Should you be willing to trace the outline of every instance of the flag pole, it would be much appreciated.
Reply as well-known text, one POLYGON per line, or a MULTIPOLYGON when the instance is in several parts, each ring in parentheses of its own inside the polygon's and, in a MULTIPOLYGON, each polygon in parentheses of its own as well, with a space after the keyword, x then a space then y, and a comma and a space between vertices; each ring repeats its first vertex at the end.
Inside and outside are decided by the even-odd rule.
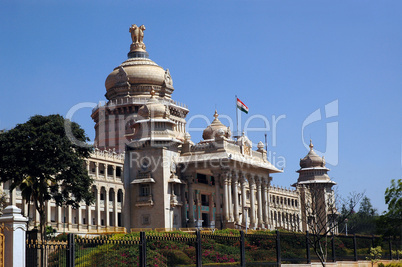
POLYGON ((239 135, 238 122, 238 115, 237 100, 237 95, 235 95, 235 104, 236 120, 236 137, 235 135, 236 139, 239 135))

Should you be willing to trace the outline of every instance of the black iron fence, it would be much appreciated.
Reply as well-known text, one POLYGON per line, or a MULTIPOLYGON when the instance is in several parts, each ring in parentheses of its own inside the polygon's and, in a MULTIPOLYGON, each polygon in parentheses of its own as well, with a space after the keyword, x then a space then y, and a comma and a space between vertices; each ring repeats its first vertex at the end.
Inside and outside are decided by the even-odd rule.
MULTIPOLYGON (((27 266, 145 266, 206 266, 218 263, 233 263, 233 265, 248 266, 274 265, 279 266, 283 263, 308 263, 319 260, 314 251, 314 236, 308 233, 266 232, 258 232, 250 234, 236 231, 216 234, 217 233, 197 231, 193 233, 169 233, 143 232, 125 235, 121 234, 86 237, 70 234, 62 241, 51 240, 42 244, 36 240, 27 240, 27 255, 26 260, 27 266)), ((320 243, 325 252, 326 261, 359 260, 366 260, 371 247, 381 246, 383 250, 383 259, 399 259, 400 255, 397 251, 401 249, 401 240, 372 236, 346 236, 342 235, 334 236, 329 235, 318 238, 320 243)))

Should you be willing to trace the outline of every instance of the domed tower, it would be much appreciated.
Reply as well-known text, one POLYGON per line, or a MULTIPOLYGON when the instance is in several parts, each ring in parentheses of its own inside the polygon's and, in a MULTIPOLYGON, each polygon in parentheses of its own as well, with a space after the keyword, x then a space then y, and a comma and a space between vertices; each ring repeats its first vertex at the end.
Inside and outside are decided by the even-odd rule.
POLYGON ((214 118, 214 119, 210 125, 203 131, 203 135, 202 136, 204 140, 212 140, 218 137, 225 136, 223 137, 230 138, 231 134, 230 127, 227 127, 218 119, 219 115, 215 109, 214 118))
MULTIPOLYGON (((310 151, 304 158, 300 159, 300 169, 298 170, 299 176, 297 182, 293 186, 299 191, 300 195, 302 222, 302 230, 305 231, 307 230, 313 233, 322 233, 333 227, 337 215, 337 211, 335 205, 335 201, 334 192, 332 188, 336 183, 329 178, 328 173, 329 169, 325 167, 325 161, 324 157, 320 157, 313 149, 312 141, 310 139, 310 151)), ((338 230, 332 229, 336 232, 338 230)))
POLYGON ((129 29, 132 41, 128 55, 128 59, 115 68, 108 76, 105 82, 107 103, 104 105, 100 104, 94 108, 91 116, 95 123, 95 145, 102 149, 113 149, 117 152, 123 152, 128 141, 127 136, 131 136, 132 132, 132 126, 137 119, 137 115, 140 108, 150 99, 152 89, 155 93, 155 99, 163 103, 170 114, 170 119, 176 123, 173 130, 176 137, 181 140, 184 139, 185 129, 185 118, 189 111, 185 105, 179 104, 171 99, 171 95, 174 90, 172 78, 168 69, 165 70, 150 59, 143 40, 144 36, 145 26, 143 25, 139 27, 134 24, 129 29))

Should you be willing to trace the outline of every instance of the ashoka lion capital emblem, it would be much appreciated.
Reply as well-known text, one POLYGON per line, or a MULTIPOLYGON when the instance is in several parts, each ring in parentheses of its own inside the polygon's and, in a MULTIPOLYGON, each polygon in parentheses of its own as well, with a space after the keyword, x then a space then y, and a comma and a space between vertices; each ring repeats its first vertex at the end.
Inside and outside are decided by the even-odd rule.
POLYGON ((144 42, 143 44, 144 32, 146 29, 144 25, 142 25, 139 27, 135 24, 133 24, 129 29, 130 34, 131 32, 132 43, 130 49, 131 47, 131 51, 138 50, 145 50, 146 48, 144 42))

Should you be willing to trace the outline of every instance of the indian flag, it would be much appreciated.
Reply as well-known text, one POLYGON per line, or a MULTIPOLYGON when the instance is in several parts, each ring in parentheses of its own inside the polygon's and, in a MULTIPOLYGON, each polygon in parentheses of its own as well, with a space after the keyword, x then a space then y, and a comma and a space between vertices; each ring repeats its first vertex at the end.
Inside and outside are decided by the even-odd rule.
POLYGON ((237 98, 237 108, 246 113, 247 115, 249 111, 249 109, 241 100, 237 98))

